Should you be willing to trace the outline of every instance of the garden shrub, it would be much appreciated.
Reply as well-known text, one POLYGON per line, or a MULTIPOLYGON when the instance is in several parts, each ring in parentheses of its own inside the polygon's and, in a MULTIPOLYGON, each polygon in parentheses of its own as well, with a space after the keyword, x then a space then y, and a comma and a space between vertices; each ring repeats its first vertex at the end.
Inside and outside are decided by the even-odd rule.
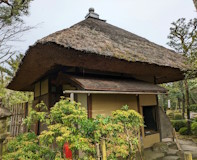
POLYGON ((177 113, 175 114, 174 115, 174 120, 182 120, 183 119, 182 114, 178 113, 177 113))
POLYGON ((29 133, 22 134, 18 136, 8 143, 7 147, 7 151, 6 154, 3 155, 3 160, 17 160, 30 159, 34 160, 49 159, 53 159, 55 158, 55 154, 53 152, 52 153, 48 147, 43 148, 43 147, 38 144, 38 137, 33 133, 29 132, 29 133))
POLYGON ((195 117, 193 121, 196 122, 197 122, 197 117, 195 117))
POLYGON ((182 127, 181 129, 180 127, 179 133, 182 135, 187 135, 188 134, 188 130, 187 127, 182 127))
POLYGON ((187 121, 185 120, 171 120, 171 122, 173 126, 177 132, 181 129, 180 128, 188 126, 187 125, 187 121))
MULTIPOLYGON (((86 109, 82 107, 81 108, 80 103, 78 103, 63 98, 53 106, 50 110, 50 112, 45 112, 32 110, 29 115, 24 121, 29 127, 38 120, 43 123, 47 124, 47 130, 42 131, 39 137, 32 133, 30 134, 32 138, 28 139, 29 132, 27 135, 22 135, 12 142, 14 144, 8 146, 12 147, 6 155, 4 160, 20 160, 25 159, 44 160, 53 159, 57 160, 61 160, 65 159, 65 155, 63 151, 63 146, 67 143, 72 152, 73 159, 90 160, 97 158, 97 151, 95 147, 97 144, 101 144, 101 148, 106 148, 107 159, 133 159, 135 155, 138 150, 138 145, 139 141, 138 136, 140 133, 140 128, 143 124, 143 120, 140 114, 133 110, 129 110, 127 106, 123 106, 123 108, 119 110, 114 111, 111 115, 106 117, 99 115, 93 119, 88 119, 86 109), (78 154, 79 150, 83 152, 84 156, 80 158, 78 154), (55 148, 50 146, 54 146, 55 144, 55 148)), ((36 106, 42 110, 48 108, 42 103, 36 106)))
POLYGON ((168 114, 167 115, 171 120, 174 119, 174 114, 175 113, 171 112, 168 114))
POLYGON ((191 126, 192 133, 197 136, 197 122, 193 122, 191 126))
POLYGON ((191 104, 190 107, 190 111, 197 112, 197 104, 191 104))

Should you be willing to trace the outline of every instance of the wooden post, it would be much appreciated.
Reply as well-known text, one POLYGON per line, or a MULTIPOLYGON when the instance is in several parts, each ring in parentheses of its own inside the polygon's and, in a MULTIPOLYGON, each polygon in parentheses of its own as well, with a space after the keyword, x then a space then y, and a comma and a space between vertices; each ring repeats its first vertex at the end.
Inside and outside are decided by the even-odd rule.
POLYGON ((96 143, 96 149, 97 155, 97 159, 100 160, 101 156, 100 155, 100 150, 99 143, 96 143))
POLYGON ((172 131, 172 135, 173 137, 172 138, 174 143, 175 141, 175 129, 173 127, 172 131))
POLYGON ((102 152, 102 160, 107 160, 106 150, 106 146, 105 141, 104 139, 101 140, 102 152))
POLYGON ((178 141, 178 139, 175 129, 173 128, 174 135, 176 142, 175 140, 178 150, 181 151, 182 150, 178 141))
POLYGON ((192 154, 189 152, 185 152, 184 155, 184 160, 192 160, 192 154))
POLYGON ((87 106, 88 118, 92 118, 92 95, 90 94, 88 94, 87 101, 87 106))
POLYGON ((70 93, 70 97, 71 101, 74 101, 74 93, 70 93))

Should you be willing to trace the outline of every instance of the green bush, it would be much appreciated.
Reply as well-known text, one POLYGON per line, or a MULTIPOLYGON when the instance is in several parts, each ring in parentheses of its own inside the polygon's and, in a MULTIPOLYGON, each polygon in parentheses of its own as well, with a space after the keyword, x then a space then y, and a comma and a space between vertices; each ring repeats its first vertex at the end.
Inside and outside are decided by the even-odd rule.
POLYGON ((106 117, 102 115, 98 115, 95 119, 89 119, 86 112, 85 108, 80 106, 80 104, 70 100, 71 99, 65 99, 62 97, 60 101, 55 104, 50 110, 50 112, 44 112, 48 108, 42 103, 38 104, 36 107, 43 111, 38 112, 32 109, 28 117, 24 121, 25 124, 30 127, 35 122, 39 120, 41 122, 47 124, 47 130, 42 131, 40 135, 38 136, 33 133, 17 137, 8 147, 8 151, 3 160, 24 160, 28 159, 37 160, 64 160, 64 154, 62 153, 65 142, 69 143, 72 153, 73 159, 79 159, 77 152, 81 151, 85 154, 81 159, 87 160, 92 160, 96 158, 98 154, 95 146, 102 143, 102 148, 106 148, 104 152, 107 152, 107 159, 133 159, 135 156, 135 154, 138 150, 138 133, 141 126, 143 126, 143 120, 140 114, 133 110, 129 110, 129 107, 126 105, 122 107, 122 109, 112 112, 111 115, 106 117), (53 147, 55 143, 55 148, 53 147))
POLYGON ((171 112, 168 114, 167 115, 170 119, 174 119, 174 114, 175 113, 171 112))
POLYGON ((196 119, 195 117, 193 121, 196 122, 197 122, 197 116, 196 119))
POLYGON ((11 159, 18 160, 31 159, 35 160, 48 159, 54 159, 55 157, 54 153, 52 152, 50 152, 50 147, 44 147, 40 146, 38 142, 39 142, 37 135, 34 134, 36 133, 24 133, 26 134, 22 134, 16 137, 11 141, 8 144, 7 151, 3 156, 3 160, 13 160, 11 159))
POLYGON ((181 129, 180 127, 179 133, 182 135, 187 135, 188 131, 187 127, 182 127, 181 129))
POLYGON ((182 120, 183 119, 182 114, 178 113, 177 113, 175 114, 174 115, 174 120, 182 120))
POLYGON ((187 121, 185 120, 171 120, 171 122, 173 126, 177 132, 181 129, 180 128, 188 126, 187 125, 187 121))
POLYGON ((197 112, 197 104, 193 104, 191 105, 190 106, 190 111, 197 112))
POLYGON ((193 122, 191 126, 192 133, 197 136, 197 122, 193 122))

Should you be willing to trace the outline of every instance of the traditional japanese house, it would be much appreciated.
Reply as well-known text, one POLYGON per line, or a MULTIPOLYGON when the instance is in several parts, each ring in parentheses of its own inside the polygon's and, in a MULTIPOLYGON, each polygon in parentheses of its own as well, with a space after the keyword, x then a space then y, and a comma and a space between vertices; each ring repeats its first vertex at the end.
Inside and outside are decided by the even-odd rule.
MULTIPOLYGON (((108 115, 114 110, 119 109, 126 104, 132 109, 136 110, 144 117, 145 125, 142 129, 142 139, 145 148, 149 147, 155 143, 160 141, 162 136, 157 95, 166 93, 167 90, 157 85, 158 84, 180 80, 184 78, 183 72, 187 69, 184 57, 170 50, 151 42, 146 39, 107 23, 105 20, 100 19, 98 14, 95 13, 93 8, 91 8, 85 19, 69 28, 54 33, 38 41, 32 46, 30 46, 25 55, 15 76, 8 86, 9 89, 20 91, 30 91, 34 92, 34 104, 44 101, 48 107, 52 107, 59 99, 61 95, 69 96, 74 100, 80 102, 87 110, 88 116, 93 118, 98 114, 108 115)), ((42 127, 38 125, 38 132, 42 130, 42 127)))

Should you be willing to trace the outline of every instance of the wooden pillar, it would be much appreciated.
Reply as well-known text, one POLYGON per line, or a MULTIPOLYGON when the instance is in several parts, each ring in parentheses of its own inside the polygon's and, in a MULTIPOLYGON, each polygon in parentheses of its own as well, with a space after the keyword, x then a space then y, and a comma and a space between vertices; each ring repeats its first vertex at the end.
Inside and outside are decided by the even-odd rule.
POLYGON ((138 113, 140 113, 141 115, 140 104, 140 100, 139 95, 136 95, 137 99, 137 101, 138 113))
POLYGON ((87 101, 87 108, 88 114, 88 118, 92 118, 92 95, 90 94, 88 94, 87 101))
POLYGON ((70 93, 70 97, 71 101, 74 101, 74 93, 70 93))
MULTIPOLYGON (((162 141, 162 137, 161 126, 160 113, 159 109, 160 110, 159 106, 160 108, 158 98, 158 95, 156 95, 156 107, 157 105, 156 113, 157 117, 156 115, 157 125, 157 127, 159 131, 160 135, 160 143, 162 141)), ((157 80, 155 76, 154 77, 154 84, 157 84, 157 80)))

